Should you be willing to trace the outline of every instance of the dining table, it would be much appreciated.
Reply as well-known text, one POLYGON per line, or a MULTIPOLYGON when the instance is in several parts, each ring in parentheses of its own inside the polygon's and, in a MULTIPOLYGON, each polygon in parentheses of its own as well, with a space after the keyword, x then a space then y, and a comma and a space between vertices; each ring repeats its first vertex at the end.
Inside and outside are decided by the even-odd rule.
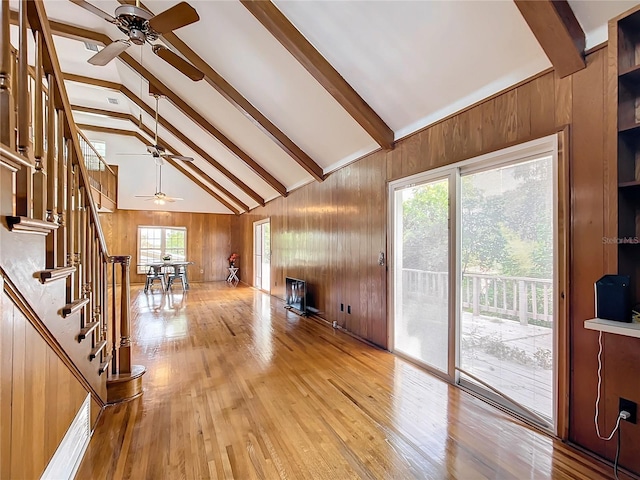
POLYGON ((189 290, 188 271, 188 266, 195 263, 192 261, 170 261, 152 262, 146 263, 139 265, 149 269, 147 274, 163 275, 164 281, 165 288, 168 288, 168 278, 171 273, 178 271, 183 267, 185 288, 189 290))

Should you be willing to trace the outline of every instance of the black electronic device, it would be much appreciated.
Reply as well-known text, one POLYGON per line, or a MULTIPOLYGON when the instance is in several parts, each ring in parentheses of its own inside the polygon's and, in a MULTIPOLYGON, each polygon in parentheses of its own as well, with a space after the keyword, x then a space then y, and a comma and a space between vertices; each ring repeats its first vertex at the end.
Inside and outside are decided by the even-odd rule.
POLYGON ((624 322, 632 322, 630 303, 630 277, 627 275, 603 275, 595 284, 596 317, 602 319, 624 322))
POLYGON ((303 280, 287 277, 285 278, 286 287, 285 295, 287 308, 295 309, 302 314, 306 314, 306 282, 303 280))

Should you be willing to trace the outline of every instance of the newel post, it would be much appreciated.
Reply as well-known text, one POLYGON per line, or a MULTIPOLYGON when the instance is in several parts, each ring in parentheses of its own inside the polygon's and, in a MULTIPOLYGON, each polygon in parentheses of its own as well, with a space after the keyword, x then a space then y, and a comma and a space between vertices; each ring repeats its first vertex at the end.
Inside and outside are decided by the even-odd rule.
POLYGON ((121 269, 121 302, 120 309, 121 313, 120 318, 120 340, 118 364, 120 374, 131 372, 131 350, 130 327, 130 264, 131 256, 122 256, 120 261, 121 269))
MULTIPOLYGON (((142 377, 145 372, 145 367, 140 365, 132 365, 131 333, 130 302, 130 271, 131 255, 109 257, 112 263, 119 263, 121 267, 120 298, 120 321, 119 325, 120 339, 117 351, 117 370, 107 381, 107 403, 117 403, 134 399, 142 395, 142 377)), ((111 327, 115 345, 116 320, 114 315, 111 327)), ((111 294, 115 297, 115 287, 111 294)), ((115 307, 112 312, 115 314, 115 307)))

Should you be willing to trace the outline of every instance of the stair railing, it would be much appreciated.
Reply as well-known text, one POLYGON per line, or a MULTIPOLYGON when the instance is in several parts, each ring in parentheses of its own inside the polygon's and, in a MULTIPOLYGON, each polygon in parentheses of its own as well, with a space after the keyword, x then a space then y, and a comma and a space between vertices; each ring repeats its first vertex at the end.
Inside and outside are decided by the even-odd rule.
MULTIPOLYGON (((66 307, 67 311, 80 310, 80 330, 92 336, 93 353, 100 359, 99 371, 122 383, 132 372, 130 329, 129 256, 111 256, 108 251, 97 210, 91 191, 91 181, 85 164, 79 133, 76 127, 42 0, 20 0, 17 21, 19 28, 19 44, 16 50, 9 43, 9 25, 16 22, 16 13, 9 10, 9 0, 0 0, 0 162, 11 166, 0 170, 0 207, 12 230, 37 231, 46 235, 46 265, 40 276, 42 281, 66 277, 66 307), (28 64, 28 34, 35 39, 35 66, 31 69, 28 64), (115 265, 121 265, 121 282, 116 284, 115 265)), ((116 395, 108 401, 122 400, 116 395)))

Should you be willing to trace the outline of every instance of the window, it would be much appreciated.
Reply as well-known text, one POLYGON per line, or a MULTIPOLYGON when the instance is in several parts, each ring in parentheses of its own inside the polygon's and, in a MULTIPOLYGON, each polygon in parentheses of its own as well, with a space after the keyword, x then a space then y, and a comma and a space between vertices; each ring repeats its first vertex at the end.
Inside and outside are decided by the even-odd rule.
MULTIPOLYGON (((104 171, 105 167, 104 163, 100 161, 100 160, 91 149, 87 148, 84 153, 85 157, 85 163, 88 170, 93 171, 104 171)), ((103 141, 98 141, 92 140, 91 144, 95 149, 100 156, 106 161, 106 143, 103 141)))
POLYGON ((161 262, 166 255, 170 255, 172 260, 177 261, 185 261, 186 257, 186 238, 187 232, 186 227, 138 226, 138 273, 142 274, 146 273, 145 264, 152 263, 161 262))

